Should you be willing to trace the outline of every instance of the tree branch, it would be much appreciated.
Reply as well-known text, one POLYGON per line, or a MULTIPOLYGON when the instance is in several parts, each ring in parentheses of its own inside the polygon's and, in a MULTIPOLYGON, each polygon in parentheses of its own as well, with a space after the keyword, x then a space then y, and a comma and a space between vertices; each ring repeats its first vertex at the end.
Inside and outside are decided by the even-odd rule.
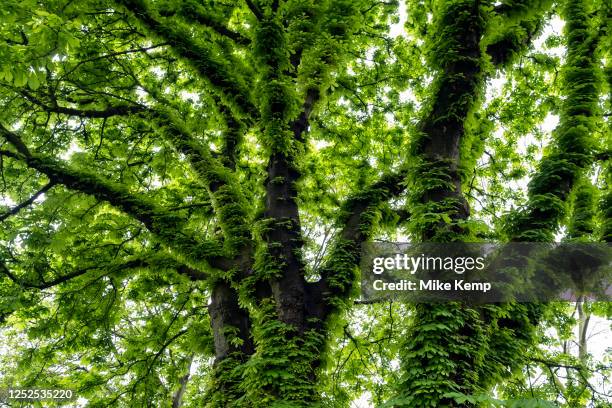
POLYGON ((308 129, 310 114, 311 114, 315 104, 320 98, 320 94, 319 90, 315 88, 312 88, 307 91, 302 110, 298 118, 296 118, 291 127, 294 135, 294 138, 302 142, 304 141, 303 133, 308 129))
MULTIPOLYGON (((198 2, 191 0, 184 0, 180 5, 176 11, 182 17, 187 21, 194 22, 210 29, 219 35, 229 39, 239 45, 249 45, 252 41, 240 33, 231 30, 223 24, 216 20, 211 16, 207 14, 205 9, 198 2)), ((160 14, 165 17, 175 14, 174 8, 166 11, 160 11, 160 14)))
POLYGON ((516 1, 507 1, 495 7, 494 12, 498 16, 492 20, 495 24, 491 24, 485 39, 486 51, 495 66, 500 67, 506 66, 513 61, 515 57, 528 48, 532 40, 543 27, 544 13, 551 6, 552 2, 548 0, 541 1, 525 0, 520 0, 516 1))
POLYGON ((257 19, 257 20, 261 20, 260 21, 264 19, 264 16, 258 7, 254 3, 252 0, 245 0, 245 4, 246 3, 248 7, 257 19))
POLYGON ((404 182, 405 178, 408 174, 408 170, 401 170, 394 173, 390 173, 382 177, 377 181, 364 189, 359 193, 354 194, 343 204, 344 217, 341 221, 342 229, 340 235, 340 239, 345 240, 355 241, 360 244, 369 237, 371 231, 373 219, 363 219, 367 212, 377 208, 382 203, 400 194, 405 190, 406 186, 404 182))
POLYGON ((16 214, 24 208, 30 205, 40 196, 45 193, 55 185, 56 182, 50 181, 35 193, 28 199, 19 204, 12 208, 8 211, 4 213, 0 214, 0 222, 3 221, 9 217, 16 214))
POLYGON ((248 89, 240 80, 230 73, 229 68, 223 63, 218 61, 210 47, 204 47, 192 40, 190 33, 181 30, 175 26, 157 20, 147 6, 145 0, 116 0, 116 2, 132 12, 135 17, 151 32, 167 41, 178 54, 189 62, 212 87, 230 101, 229 108, 237 109, 239 114, 249 116, 253 118, 257 116, 257 110, 250 100, 248 89))
MULTIPOLYGON (((248 247, 251 242, 251 234, 249 228, 249 218, 245 208, 249 206, 242 196, 238 183, 231 172, 218 160, 211 156, 211 152, 192 136, 185 124, 171 112, 167 109, 161 109, 153 113, 154 118, 159 120, 165 127, 164 134, 177 151, 185 155, 203 181, 210 194, 213 208, 220 222, 228 246, 233 250, 239 251, 248 247)), ((241 253, 243 266, 249 255, 248 251, 241 253)))
POLYGON ((0 272, 6 276, 17 285, 26 288, 42 290, 49 289, 95 270, 104 270, 105 274, 108 274, 127 269, 154 268, 167 268, 175 270, 178 273, 187 276, 191 281, 207 279, 207 275, 186 265, 167 257, 154 254, 150 254, 150 256, 140 256, 118 264, 95 264, 90 266, 79 268, 49 281, 43 279, 38 282, 27 281, 20 278, 9 270, 5 263, 0 260, 0 272))
POLYGON ((0 262, 0 272, 7 276, 8 278, 16 284, 22 287, 42 290, 47 289, 68 281, 79 276, 81 276, 92 270, 100 268, 99 266, 95 267, 84 268, 78 269, 72 272, 62 276, 54 279, 48 282, 28 282, 20 279, 8 269, 6 265, 2 262, 0 262))
MULTIPOLYGON (((341 229, 336 238, 328 258, 319 272, 321 279, 313 288, 313 296, 327 302, 331 305, 335 304, 333 297, 344 298, 350 291, 353 285, 354 277, 352 271, 361 261, 362 244, 371 237, 376 212, 382 203, 401 194, 406 189, 405 180, 408 173, 408 169, 403 169, 394 173, 387 174, 361 191, 348 198, 342 206, 340 222, 341 229)), ((326 316, 331 310, 321 310, 326 316)))
POLYGON ((598 78, 600 68, 595 51, 599 42, 590 35, 589 19, 583 2, 567 2, 566 7, 569 22, 566 26, 568 45, 566 61, 562 69, 566 76, 565 82, 561 89, 565 97, 562 104, 559 123, 555 130, 549 153, 541 159, 536 172, 528 184, 528 201, 522 211, 514 211, 506 229, 511 240, 530 242, 551 242, 565 213, 565 202, 582 174, 593 162, 595 153, 592 146, 593 134, 596 127, 595 121, 600 114, 597 107, 600 89, 598 78))
MULTIPOLYGON (((265 183, 265 217, 271 219, 264 236, 271 258, 276 260, 280 274, 279 278, 271 280, 270 287, 278 305, 277 309, 280 320, 300 330, 304 330, 306 319, 304 306, 308 299, 308 286, 304 278, 304 264, 299 254, 303 245, 303 240, 298 205, 296 198, 298 194, 296 184, 300 176, 296 163, 296 158, 291 154, 277 149, 270 154, 267 167, 267 177, 265 183)), ((300 115, 294 120, 286 124, 292 134, 293 142, 304 143, 304 133, 308 127, 308 121, 314 105, 319 97, 319 90, 309 90, 306 95, 300 115)), ((270 78, 276 78, 280 75, 276 71, 270 78)))
POLYGON ((22 154, 12 156, 21 161, 31 168, 43 173, 52 180, 69 188, 94 197, 102 201, 106 201, 144 224, 147 228, 151 232, 167 246, 178 251, 195 266, 208 261, 210 266, 224 269, 230 266, 229 261, 220 255, 220 243, 208 241, 198 242, 193 237, 185 235, 182 230, 185 220, 172 212, 161 208, 151 200, 146 197, 133 194, 124 186, 110 182, 96 174, 90 173, 84 170, 74 169, 52 159, 31 153, 16 134, 10 131, 0 124, 0 135, 9 141, 22 154))
POLYGON ((125 116, 136 113, 142 112, 148 109, 147 107, 140 105, 120 105, 114 106, 101 110, 85 110, 60 106, 56 104, 48 105, 27 91, 23 90, 21 92, 24 97, 32 103, 42 108, 45 112, 54 113, 65 114, 70 116, 74 116, 88 118, 108 118, 114 116, 125 116))
POLYGON ((17 158, 22 157, 31 157, 31 154, 28 148, 18 136, 18 135, 10 131, 0 124, 0 135, 6 139, 15 149, 19 153, 17 154, 13 153, 9 151, 0 151, 5 155, 9 157, 17 158))

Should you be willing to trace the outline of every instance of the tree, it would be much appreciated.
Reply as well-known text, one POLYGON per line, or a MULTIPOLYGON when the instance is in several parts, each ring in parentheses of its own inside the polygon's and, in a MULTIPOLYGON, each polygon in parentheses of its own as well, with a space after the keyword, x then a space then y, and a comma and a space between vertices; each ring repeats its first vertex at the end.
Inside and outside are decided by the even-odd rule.
MULTIPOLYGON (((608 41, 605 2, 567 1, 555 6, 551 1, 408 1, 407 37, 389 37, 389 24, 399 16, 397 3, 364 0, 207 2, 162 0, 7 2, 2 4, 2 41, 0 153, 6 210, 0 215, 0 316, 20 356, 0 370, 7 384, 73 388, 93 406, 138 406, 281 407, 347 405, 355 395, 337 389, 332 366, 343 354, 333 345, 340 338, 359 346, 359 335, 352 333, 348 318, 354 310, 362 242, 404 233, 413 241, 551 241, 562 225, 592 240, 610 241, 608 132, 601 111, 606 84, 600 77, 608 41), (540 161, 535 148, 522 158, 516 146, 518 138, 531 133, 549 112, 559 113, 559 123, 540 161), (564 62, 532 47, 533 40, 557 12, 566 20, 565 36, 548 40, 567 46, 564 62), (582 197, 575 186, 588 185, 597 170, 593 195, 602 197, 588 228, 565 212, 582 197), (503 72, 509 97, 485 98, 486 83, 503 72), (525 198, 505 184, 533 173, 525 198), (501 138, 493 135, 498 124, 510 128, 501 138), (509 212, 508 199, 521 207, 509 212)), ((400 369, 391 369, 378 403, 393 406, 473 406, 474 395, 489 391, 527 363, 520 351, 537 343, 537 324, 546 320, 546 304, 510 304, 473 307, 459 303, 396 308, 390 315, 408 317, 403 336, 390 332, 393 348, 379 353, 388 362, 399 358, 400 369)), ((358 383, 359 368, 352 369, 347 382, 358 383)), ((371 304, 373 313, 391 306, 371 304)))

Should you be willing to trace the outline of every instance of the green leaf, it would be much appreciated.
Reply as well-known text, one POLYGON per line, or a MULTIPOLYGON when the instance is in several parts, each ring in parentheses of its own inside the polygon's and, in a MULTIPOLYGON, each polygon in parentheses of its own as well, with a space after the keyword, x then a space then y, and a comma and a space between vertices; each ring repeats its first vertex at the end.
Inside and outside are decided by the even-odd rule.
POLYGON ((39 88, 40 86, 40 82, 36 74, 37 73, 31 72, 28 76, 28 86, 33 90, 35 90, 39 88))

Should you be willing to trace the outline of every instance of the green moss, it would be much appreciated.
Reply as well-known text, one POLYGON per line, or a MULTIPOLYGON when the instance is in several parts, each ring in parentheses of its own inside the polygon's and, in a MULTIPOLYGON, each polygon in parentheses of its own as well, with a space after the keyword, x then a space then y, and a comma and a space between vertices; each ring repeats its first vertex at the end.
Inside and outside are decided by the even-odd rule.
POLYGON ((239 353, 233 353, 214 365, 203 397, 201 403, 204 408, 221 408, 232 407, 239 408, 248 406, 244 398, 244 391, 241 385, 243 380, 244 370, 244 361, 242 360, 244 356, 239 353))
POLYGON ((573 196, 571 212, 571 216, 569 220, 567 232, 567 238, 571 240, 582 239, 588 239, 593 233, 595 229, 595 208, 597 193, 597 189, 592 185, 588 179, 584 178, 577 184, 573 196))
POLYGON ((315 370, 320 357, 320 351, 325 343, 323 335, 315 330, 310 330, 298 336, 293 327, 279 321, 276 317, 276 308, 272 300, 265 300, 254 314, 254 329, 253 334, 257 348, 255 355, 244 365, 243 381, 242 386, 246 394, 244 406, 255 407, 311 407, 316 406, 321 397, 317 392, 317 385, 313 380, 316 376, 315 370))
MULTIPOLYGON (((535 175, 528 186, 528 202, 526 207, 508 217, 506 231, 511 240, 533 242, 549 242, 553 240, 568 209, 567 202, 574 188, 574 209, 585 213, 571 220, 568 231, 570 238, 592 231, 592 216, 588 214, 592 203, 592 191, 578 181, 585 177, 585 170, 592 164, 594 147, 593 134, 599 113, 598 102, 600 85, 596 38, 593 34, 587 1, 567 0, 564 5, 565 26, 568 48, 563 74, 562 92, 566 97, 562 104, 559 124, 553 133, 552 145, 547 155, 542 159, 535 175)), ((494 332, 491 340, 493 353, 501 356, 500 364, 513 371, 520 367, 522 359, 507 353, 531 347, 535 341, 535 328, 542 317, 546 306, 542 304, 504 305, 500 308, 501 317, 497 319, 498 326, 507 330, 494 332)))
POLYGON ((537 172, 529 184, 528 196, 529 201, 525 209, 511 218, 508 223, 507 232, 511 240, 522 241, 548 242, 552 240, 566 212, 566 201, 575 183, 583 174, 585 169, 593 160, 594 141, 592 136, 599 113, 598 104, 599 91, 601 83, 599 64, 596 49, 596 37, 592 37, 592 28, 588 26, 590 20, 588 14, 586 5, 581 1, 569 1, 565 6, 566 28, 568 47, 566 64, 563 68, 563 92, 566 96, 561 108, 559 125, 552 134, 554 140, 551 152, 542 159, 537 172))

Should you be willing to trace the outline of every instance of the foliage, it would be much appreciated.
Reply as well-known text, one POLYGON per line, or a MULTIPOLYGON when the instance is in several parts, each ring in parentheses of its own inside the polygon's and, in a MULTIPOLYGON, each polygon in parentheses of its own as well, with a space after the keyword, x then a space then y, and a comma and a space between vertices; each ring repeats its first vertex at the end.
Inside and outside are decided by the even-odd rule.
POLYGON ((602 0, 506 0, 498 2, 467 0, 284 0, 190 0, 4 1, 0 6, 0 266, 0 387, 72 388, 86 406, 235 407, 347 407, 361 399, 380 407, 607 406, 606 394, 593 382, 610 375, 609 363, 568 347, 576 328, 587 327, 591 315, 610 319, 609 304, 580 302, 575 310, 567 304, 508 304, 474 307, 459 303, 407 305, 389 301, 366 302, 358 298, 361 245, 371 240, 452 241, 609 241, 612 229, 609 109, 611 88, 609 6, 602 0), (566 24, 563 33, 550 31, 555 21, 566 24), (532 379, 541 373, 546 379, 533 385, 532 379))

